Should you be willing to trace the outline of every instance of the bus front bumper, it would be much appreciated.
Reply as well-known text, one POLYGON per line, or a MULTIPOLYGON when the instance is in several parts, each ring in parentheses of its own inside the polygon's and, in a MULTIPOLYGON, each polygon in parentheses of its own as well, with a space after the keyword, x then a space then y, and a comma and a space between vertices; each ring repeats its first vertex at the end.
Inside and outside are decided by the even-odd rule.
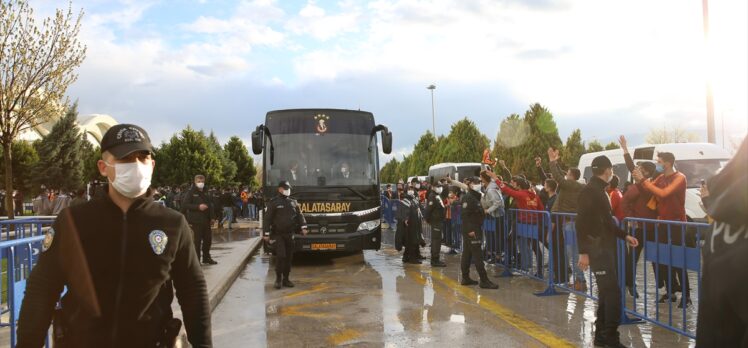
POLYGON ((381 227, 377 227, 372 230, 366 230, 349 233, 341 233, 321 234, 295 235, 295 247, 296 251, 329 252, 334 251, 346 251, 350 252, 364 250, 379 250, 381 246, 381 227))

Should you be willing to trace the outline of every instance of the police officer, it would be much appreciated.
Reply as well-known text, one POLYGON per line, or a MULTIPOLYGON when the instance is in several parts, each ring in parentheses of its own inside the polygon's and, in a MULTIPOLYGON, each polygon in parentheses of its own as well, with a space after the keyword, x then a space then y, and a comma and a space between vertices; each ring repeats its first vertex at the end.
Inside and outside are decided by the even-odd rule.
POLYGON ((202 175, 196 175, 194 179, 194 184, 184 196, 181 204, 181 208, 186 217, 188 222, 194 233, 194 238, 195 250, 199 260, 202 252, 202 259, 204 264, 214 265, 218 263, 210 256, 210 251, 212 240, 211 221, 214 215, 214 210, 211 197, 205 188, 205 177, 202 175))
POLYGON ((296 200, 290 198, 291 190, 291 185, 286 181, 281 181, 278 187, 278 195, 272 199, 267 204, 267 213, 265 214, 264 229, 264 240, 274 247, 276 258, 276 279, 274 285, 277 290, 283 287, 294 287, 294 284, 290 281, 289 276, 295 247, 293 234, 300 232, 304 235, 308 233, 305 219, 296 200))
POLYGON ((482 248, 483 238, 482 225, 485 218, 485 214, 480 202, 482 196, 481 189, 481 180, 477 177, 472 177, 467 180, 468 188, 467 192, 463 195, 461 200, 462 208, 461 214, 462 222, 463 252, 461 257, 462 285, 474 285, 479 283, 481 288, 492 289, 497 289, 498 285, 490 281, 487 274, 483 260, 483 252, 482 248), (480 278, 480 283, 470 278, 470 262, 474 263, 480 278))
POLYGON ((638 242, 635 237, 627 235, 615 222, 612 216, 610 203, 605 188, 613 177, 612 162, 605 156, 599 156, 593 159, 591 165, 593 176, 588 183, 580 192, 578 198, 578 213, 576 223, 576 229, 578 234, 579 254, 579 266, 584 271, 589 265, 595 274, 598 290, 598 307, 596 315, 594 345, 609 347, 623 347, 619 339, 618 327, 620 323, 621 311, 621 292, 618 283, 616 262, 617 248, 617 238, 625 239, 627 243, 633 247, 637 246, 638 242))
POLYGON ((172 347, 180 330, 181 322, 173 317, 171 306, 175 289, 180 304, 189 341, 193 347, 212 347, 210 311, 205 280, 193 248, 191 231, 183 215, 152 201, 149 190, 154 164, 149 136, 143 129, 134 125, 122 124, 111 127, 101 141, 102 158, 97 163, 100 174, 108 178, 109 185, 102 188, 107 192, 103 197, 63 210, 47 233, 38 260, 29 277, 18 323, 18 347, 43 347, 53 315, 55 347, 172 347), (60 309, 55 309, 64 286, 68 290, 62 298, 60 309))
POLYGON ((421 221, 422 216, 416 195, 417 194, 413 186, 408 186, 406 191, 401 199, 397 210, 398 230, 398 235, 400 242, 404 247, 403 257, 402 259, 403 263, 420 264, 421 257, 419 249, 420 236, 422 224, 421 221))
POLYGON ((432 189, 428 196, 425 214, 426 219, 431 227, 431 263, 432 267, 446 267, 446 264, 440 260, 440 254, 443 235, 443 225, 445 217, 445 212, 446 208, 444 202, 446 200, 446 196, 444 190, 445 183, 440 181, 437 185, 432 185, 432 189))

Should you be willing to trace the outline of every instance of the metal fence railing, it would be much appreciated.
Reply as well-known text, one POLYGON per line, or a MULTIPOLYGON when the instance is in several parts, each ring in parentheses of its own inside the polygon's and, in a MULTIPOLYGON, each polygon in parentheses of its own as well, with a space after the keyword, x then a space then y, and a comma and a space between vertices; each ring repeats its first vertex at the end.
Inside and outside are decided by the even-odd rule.
MULTIPOLYGON (((639 246, 635 248, 627 247, 623 240, 619 240, 617 255, 617 270, 622 296, 622 315, 621 322, 625 324, 646 321, 691 338, 695 338, 698 301, 701 285, 701 244, 711 225, 702 223, 627 218, 620 222, 620 226, 639 240, 639 246)), ((548 285, 546 290, 536 295, 551 295, 558 294, 557 290, 574 293, 596 301, 598 292, 591 269, 584 272, 578 267, 578 246, 576 228, 576 214, 508 209, 501 218, 487 218, 483 225, 485 253, 485 260, 503 269, 502 276, 521 275, 543 282, 548 285)), ((462 248, 460 204, 449 206, 451 219, 445 221, 444 244, 450 247, 450 251, 459 252, 462 248)), ((383 201, 384 212, 383 219, 391 221, 393 229, 396 205, 391 203, 383 201)), ((424 236, 430 231, 428 224, 424 222, 424 236)))

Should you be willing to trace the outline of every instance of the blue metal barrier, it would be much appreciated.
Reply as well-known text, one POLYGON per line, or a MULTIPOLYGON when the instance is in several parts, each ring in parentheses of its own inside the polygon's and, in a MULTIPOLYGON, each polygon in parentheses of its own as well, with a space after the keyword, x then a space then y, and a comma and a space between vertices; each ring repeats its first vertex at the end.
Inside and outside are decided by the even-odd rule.
POLYGON ((688 308, 698 309, 698 299, 701 287, 701 242, 712 226, 705 223, 682 222, 632 218, 626 218, 621 225, 627 229, 628 234, 635 236, 639 241, 639 247, 632 250, 624 245, 623 241, 619 241, 619 281, 623 292, 627 289, 630 296, 624 296, 622 305, 625 313, 660 326, 691 338, 695 338, 697 312, 688 308), (643 253, 644 261, 640 266, 637 261, 643 253), (646 262, 652 264, 652 269, 647 271, 646 262), (678 292, 682 293, 679 301, 674 294, 678 292), (691 288, 692 281, 696 281, 696 289, 691 288), (666 305, 666 314, 660 307, 666 305), (662 288, 663 297, 659 296, 662 288))
MULTIPOLYGON (((10 331, 10 346, 15 347, 17 338, 16 335, 16 328, 21 306, 25 292, 26 280, 36 262, 41 251, 41 244, 45 237, 43 235, 26 238, 0 242, 0 254, 2 254, 2 263, 3 267, 0 276, 0 283, 6 285, 6 293, 4 293, 0 305, 3 309, 0 315, 0 331, 8 327, 10 331), (7 314, 9 318, 8 322, 3 322, 1 318, 7 314)), ((50 345, 47 341, 47 347, 50 345)))
POLYGON ((0 221, 0 241, 5 240, 17 239, 42 235, 47 227, 51 226, 54 221, 54 218, 43 218, 32 217, 28 218, 22 218, 11 220, 4 220, 0 221))

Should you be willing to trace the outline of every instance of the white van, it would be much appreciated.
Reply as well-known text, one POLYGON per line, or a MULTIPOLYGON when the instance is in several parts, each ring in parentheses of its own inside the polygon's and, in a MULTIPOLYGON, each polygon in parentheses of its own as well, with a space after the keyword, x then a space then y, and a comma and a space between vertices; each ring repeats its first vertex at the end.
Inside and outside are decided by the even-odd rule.
MULTIPOLYGON (((635 163, 639 161, 657 161, 656 153, 661 152, 672 152, 676 158, 675 168, 687 177, 687 189, 685 206, 687 216, 689 221, 705 221, 706 214, 702 205, 699 190, 701 180, 710 178, 721 170, 731 157, 728 151, 712 143, 673 143, 669 144, 642 145, 629 149, 635 163)), ((613 164, 613 171, 621 180, 619 185, 622 190, 626 181, 633 181, 626 166, 622 149, 605 151, 585 154, 580 157, 579 168, 582 173, 580 182, 585 183, 592 177, 591 163, 594 158, 601 155, 606 155, 613 164)))
POLYGON ((478 163, 440 163, 435 165, 430 166, 428 176, 430 182, 435 182, 443 178, 448 176, 453 179, 458 181, 462 181, 466 178, 476 176, 478 176, 485 165, 478 163))
POLYGON ((413 178, 418 178, 416 179, 420 182, 423 182, 427 180, 427 176, 410 176, 409 178, 408 176, 406 183, 410 183, 411 182, 413 178))

